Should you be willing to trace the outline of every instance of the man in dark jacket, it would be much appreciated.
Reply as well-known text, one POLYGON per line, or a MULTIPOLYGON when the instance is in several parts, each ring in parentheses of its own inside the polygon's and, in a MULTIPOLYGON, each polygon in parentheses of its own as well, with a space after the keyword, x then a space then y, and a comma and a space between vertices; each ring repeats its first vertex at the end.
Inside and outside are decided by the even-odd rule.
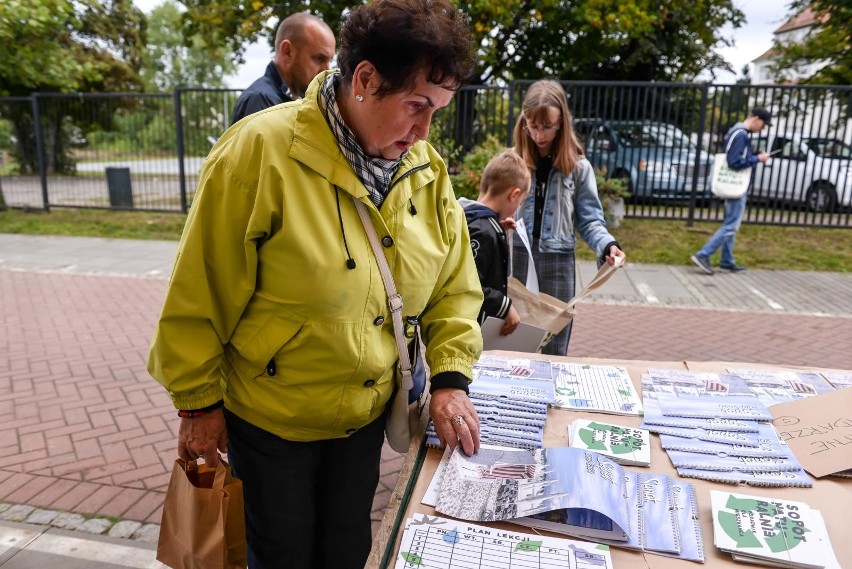
POLYGON ((509 272, 509 250, 505 228, 514 228, 514 215, 528 193, 530 185, 530 174, 522 158, 510 148, 500 153, 490 161, 483 172, 477 202, 461 197, 459 201, 465 211, 473 254, 484 296, 483 304, 478 319, 481 325, 489 315, 506 321, 501 328, 501 335, 508 335, 516 329, 521 319, 507 295, 507 283, 509 272))
POLYGON ((307 86, 317 74, 328 69, 335 52, 335 38, 327 24, 320 19, 306 12, 290 15, 282 21, 277 30, 275 41, 275 56, 266 69, 264 76, 253 82, 238 98, 233 111, 232 124, 248 115, 269 107, 303 97, 307 86))
MULTIPOLYGON (((736 233, 739 229, 745 211, 747 196, 747 191, 739 198, 725 200, 725 213, 722 227, 707 241, 700 251, 690 257, 691 261, 704 273, 710 275, 715 274, 709 259, 721 248, 720 268, 733 272, 745 271, 745 267, 736 263, 733 252, 736 233)), ((755 155, 749 134, 759 132, 770 125, 771 114, 764 108, 755 108, 748 118, 732 127, 724 137, 728 166, 734 170, 752 168, 759 162, 766 162, 770 157, 765 151, 755 155)))

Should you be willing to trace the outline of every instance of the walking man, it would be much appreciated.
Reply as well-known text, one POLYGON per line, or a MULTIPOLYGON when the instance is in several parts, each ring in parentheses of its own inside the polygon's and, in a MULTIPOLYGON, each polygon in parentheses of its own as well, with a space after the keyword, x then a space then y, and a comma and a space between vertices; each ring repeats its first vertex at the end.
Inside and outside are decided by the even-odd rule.
MULTIPOLYGON (((745 267, 736 263, 733 254, 736 233, 738 232, 746 206, 748 191, 738 198, 725 200, 724 204, 725 210, 723 224, 698 252, 690 257, 691 261, 703 272, 709 275, 715 274, 709 259, 721 248, 720 268, 733 272, 745 271, 745 267)), ((730 144, 727 154, 728 165, 731 169, 740 170, 753 167, 759 162, 766 162, 770 157, 765 151, 755 155, 749 134, 759 132, 770 125, 771 114, 764 108, 755 108, 745 120, 734 125, 725 135, 724 142, 726 147, 730 144)))
POLYGON ((264 76, 253 82, 238 98, 233 111, 232 124, 253 113, 278 104, 302 98, 308 85, 317 74, 328 69, 335 52, 335 37, 328 25, 322 20, 306 12, 301 12, 289 16, 282 21, 277 30, 275 40, 275 55, 267 67, 264 76))

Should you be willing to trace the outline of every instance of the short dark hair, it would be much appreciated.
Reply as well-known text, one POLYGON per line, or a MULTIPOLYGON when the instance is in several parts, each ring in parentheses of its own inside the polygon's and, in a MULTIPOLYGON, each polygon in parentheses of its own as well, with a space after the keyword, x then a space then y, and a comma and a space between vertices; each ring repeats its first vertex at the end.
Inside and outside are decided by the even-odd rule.
POLYGON ((490 160, 483 171, 479 187, 479 194, 497 197, 516 188, 520 188, 523 194, 530 189, 531 174, 523 158, 512 149, 504 149, 490 160))
POLYGON ((299 44, 304 40, 305 34, 305 27, 313 23, 327 27, 327 24, 321 19, 307 12, 299 12, 288 16, 281 21, 277 29, 274 45, 276 53, 283 41, 287 39, 294 43, 299 44))
POLYGON ((375 94, 385 96, 413 88, 418 73, 425 71, 427 80, 431 83, 456 90, 471 76, 475 63, 472 39, 466 17, 446 0, 377 0, 368 4, 359 5, 350 12, 341 29, 338 63, 345 84, 350 85, 355 69, 365 59, 375 66, 384 81, 375 94))

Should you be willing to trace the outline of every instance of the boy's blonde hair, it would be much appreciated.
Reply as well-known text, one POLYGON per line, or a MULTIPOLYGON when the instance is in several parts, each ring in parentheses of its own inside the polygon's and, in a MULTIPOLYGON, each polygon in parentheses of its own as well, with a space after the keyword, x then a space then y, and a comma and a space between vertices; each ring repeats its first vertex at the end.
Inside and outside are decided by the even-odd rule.
POLYGON ((488 163, 483 171, 479 187, 479 195, 499 196, 506 192, 515 188, 519 188, 524 192, 529 190, 531 181, 530 172, 522 157, 512 149, 505 149, 493 157, 488 163))

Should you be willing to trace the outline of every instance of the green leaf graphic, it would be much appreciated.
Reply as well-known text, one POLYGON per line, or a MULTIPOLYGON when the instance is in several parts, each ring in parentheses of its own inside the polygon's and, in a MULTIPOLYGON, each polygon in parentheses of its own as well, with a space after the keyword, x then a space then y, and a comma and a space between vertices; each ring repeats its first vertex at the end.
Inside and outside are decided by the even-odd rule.
POLYGON ((522 541, 516 544, 515 551, 518 552, 518 551, 525 552, 535 552, 539 551, 542 546, 543 542, 541 541, 522 541))
MULTIPOLYGON (((596 440, 594 434, 596 429, 586 428, 582 428, 578 431, 578 435, 581 441, 591 450, 607 451, 607 447, 602 441, 596 440)), ((591 427, 590 423, 589 427, 591 427)))
POLYGON ((556 392, 558 395, 571 396, 575 395, 576 391, 572 389, 568 388, 556 388, 556 392))
POLYGON ((776 534, 765 538, 765 540, 771 551, 775 553, 783 551, 791 550, 804 541, 802 536, 806 533, 812 531, 802 525, 800 530, 794 533, 793 528, 797 523, 786 516, 781 516, 778 520, 775 526, 776 534))
POLYGON ((400 554, 407 563, 415 565, 421 565, 423 564, 421 556, 417 554, 409 552, 400 552, 400 554))

